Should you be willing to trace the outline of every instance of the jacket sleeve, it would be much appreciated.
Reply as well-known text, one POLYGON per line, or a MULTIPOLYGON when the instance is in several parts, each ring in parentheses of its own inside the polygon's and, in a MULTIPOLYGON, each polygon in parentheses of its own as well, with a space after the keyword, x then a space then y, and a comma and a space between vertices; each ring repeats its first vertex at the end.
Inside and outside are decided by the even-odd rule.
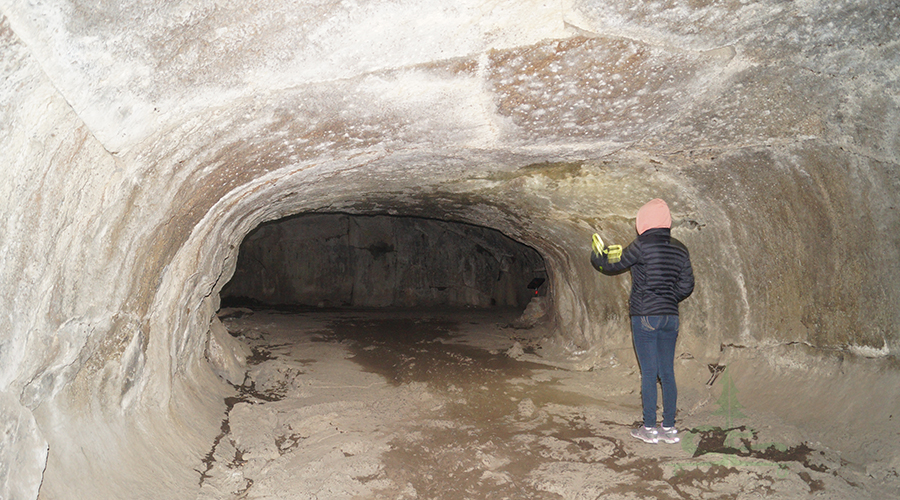
POLYGON ((640 257, 640 253, 639 246, 636 239, 624 249, 622 253, 621 258, 618 262, 609 262, 608 255, 604 253, 599 254, 592 252, 591 257, 591 262, 594 268, 602 273, 612 275, 620 273, 628 269, 639 261, 640 257))
POLYGON ((694 277, 692 267, 689 256, 686 256, 685 262, 679 274, 678 280, 675 287, 676 297, 679 303, 692 294, 694 287, 694 277))

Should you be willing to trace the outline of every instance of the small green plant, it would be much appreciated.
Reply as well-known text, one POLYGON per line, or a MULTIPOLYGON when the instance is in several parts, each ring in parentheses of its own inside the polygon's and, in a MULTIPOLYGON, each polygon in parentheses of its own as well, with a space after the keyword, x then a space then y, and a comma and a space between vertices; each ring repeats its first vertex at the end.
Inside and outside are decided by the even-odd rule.
POLYGON ((778 477, 785 477, 788 466, 764 460, 769 448, 784 453, 790 450, 785 444, 771 442, 763 443, 754 442, 758 433, 744 425, 734 426, 735 419, 747 418, 740 410, 744 408, 737 399, 737 389, 729 373, 726 369, 721 380, 722 392, 717 401, 719 408, 712 414, 725 417, 726 427, 721 427, 709 425, 697 427, 681 433, 681 448, 692 457, 707 456, 707 461, 679 463, 674 465, 676 475, 686 469, 704 466, 716 466, 733 467, 737 466, 772 467, 779 469, 778 477))
POLYGON ((730 375, 730 371, 726 368, 722 380, 722 392, 717 402, 720 407, 713 415, 717 415, 724 416, 726 420, 725 428, 730 429, 734 427, 734 419, 747 417, 739 410, 744 407, 737 401, 737 389, 730 375))

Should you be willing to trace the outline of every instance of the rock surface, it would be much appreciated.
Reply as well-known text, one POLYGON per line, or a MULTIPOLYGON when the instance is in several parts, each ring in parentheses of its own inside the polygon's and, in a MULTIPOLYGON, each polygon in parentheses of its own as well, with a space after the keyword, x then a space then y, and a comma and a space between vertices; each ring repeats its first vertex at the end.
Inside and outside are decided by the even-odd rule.
MULTIPOLYGON (((4 489, 25 497, 68 498, 72 489, 89 498, 191 498, 197 493, 195 465, 215 439, 229 386, 207 359, 210 326, 245 235, 266 221, 308 212, 425 217, 492 228, 538 251, 547 266, 549 307, 546 352, 579 353, 578 368, 601 366, 628 349, 627 276, 600 280, 586 260, 592 232, 623 245, 634 237, 633 214, 649 198, 664 197, 673 209, 675 233, 691 249, 699 287, 682 308, 682 347, 701 363, 718 364, 730 349, 760 351, 773 377, 755 402, 781 408, 767 398, 787 366, 802 373, 838 356, 863 373, 894 373, 900 342, 900 266, 900 88, 897 1, 708 1, 668 2, 573 0, 346 2, 109 2, 0 0, 0 304, 0 392, 5 399, 2 427, 23 431, 0 451, 0 464, 28 464, 0 481, 4 489)), ((898 405, 897 385, 887 384, 871 415, 882 415, 898 405)), ((819 416, 823 428, 846 416, 835 408, 819 416)), ((827 374, 841 384, 841 363, 827 374)), ((896 441, 896 422, 884 431, 896 441)))

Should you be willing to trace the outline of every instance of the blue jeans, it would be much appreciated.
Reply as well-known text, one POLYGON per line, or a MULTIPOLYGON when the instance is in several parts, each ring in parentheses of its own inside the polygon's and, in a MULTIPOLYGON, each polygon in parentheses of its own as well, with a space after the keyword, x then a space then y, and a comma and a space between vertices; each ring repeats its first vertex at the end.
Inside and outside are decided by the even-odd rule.
POLYGON ((657 391, 657 379, 661 381, 663 405, 663 427, 674 427, 677 399, 677 390, 674 373, 674 355, 679 326, 679 317, 675 315, 660 315, 658 316, 635 316, 631 318, 634 345, 641 371, 641 392, 644 427, 656 427, 657 391))

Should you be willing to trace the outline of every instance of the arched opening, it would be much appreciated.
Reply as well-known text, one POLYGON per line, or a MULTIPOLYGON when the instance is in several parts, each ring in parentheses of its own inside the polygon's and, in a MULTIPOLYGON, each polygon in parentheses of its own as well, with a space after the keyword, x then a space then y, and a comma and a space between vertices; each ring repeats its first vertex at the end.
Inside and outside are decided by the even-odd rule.
MULTIPOLYGON (((424 217, 335 213, 302 213, 261 224, 242 238, 232 278, 222 287, 219 315, 229 334, 218 336, 216 342, 237 343, 246 353, 246 370, 234 396, 227 398, 222 430, 207 453, 200 471, 200 497, 211 496, 227 486, 233 493, 270 492, 276 482, 300 494, 366 495, 378 492, 397 499, 412 491, 427 492, 442 488, 449 496, 520 492, 517 482, 481 477, 480 455, 470 453, 470 448, 495 448, 494 442, 511 443, 491 451, 498 463, 506 461, 527 471, 549 461, 546 457, 518 451, 530 448, 514 441, 516 429, 543 427, 545 418, 537 406, 569 403, 570 396, 554 387, 564 371, 540 362, 538 348, 544 328, 532 328, 548 317, 550 279, 545 260, 539 251, 486 226, 424 217), (272 471, 259 475, 254 469, 263 454, 272 471), (305 463, 321 465, 324 470, 303 478, 305 463), (429 449, 446 458, 422 460, 429 449), (449 469, 438 464, 443 459, 453 462, 449 469), (470 468, 460 480, 459 468, 470 468)), ((525 489, 538 492, 550 487, 536 484, 525 489)))
POLYGON ((533 297, 543 295, 548 286, 544 259, 535 249, 515 241, 496 230, 475 225, 424 218, 382 215, 370 216, 330 213, 326 214, 302 214, 263 224, 247 235, 241 245, 234 275, 221 292, 223 307, 254 305, 327 308, 340 307, 436 308, 508 308, 524 310, 533 297))

